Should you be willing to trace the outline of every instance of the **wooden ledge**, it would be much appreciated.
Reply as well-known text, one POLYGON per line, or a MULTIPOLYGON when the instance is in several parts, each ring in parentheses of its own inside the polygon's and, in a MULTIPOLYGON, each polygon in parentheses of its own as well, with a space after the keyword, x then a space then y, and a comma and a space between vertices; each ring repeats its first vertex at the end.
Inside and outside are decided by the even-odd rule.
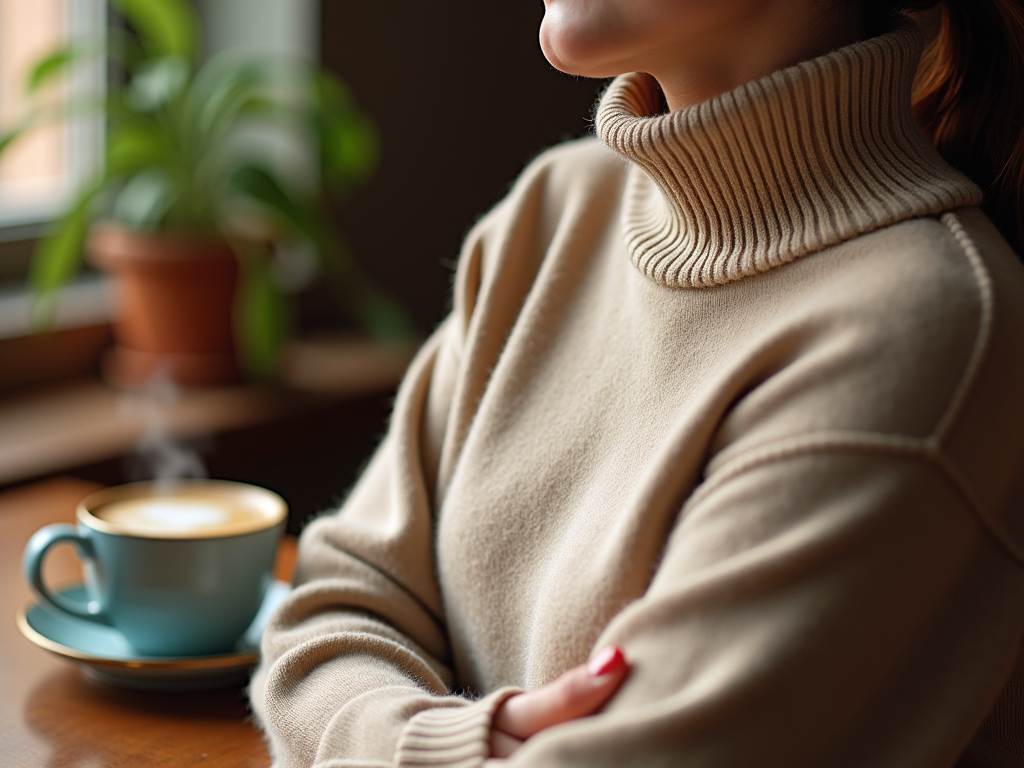
POLYGON ((395 389, 411 356, 411 349, 396 350, 363 340, 347 338, 325 338, 291 345, 279 386, 242 386, 182 391, 170 397, 144 393, 118 391, 94 378, 83 378, 6 395, 0 399, 0 486, 11 484, 117 458, 131 453, 144 437, 156 431, 173 440, 189 440, 287 419, 348 399, 395 389))

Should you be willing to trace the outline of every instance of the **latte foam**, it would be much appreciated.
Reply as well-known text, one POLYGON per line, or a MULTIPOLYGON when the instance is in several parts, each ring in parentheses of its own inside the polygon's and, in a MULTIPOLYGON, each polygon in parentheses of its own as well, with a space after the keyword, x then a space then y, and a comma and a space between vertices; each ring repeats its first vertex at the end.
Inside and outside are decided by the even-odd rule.
POLYGON ((193 538, 215 537, 243 533, 263 528, 274 522, 275 515, 269 510, 256 506, 248 506, 243 501, 226 494, 211 494, 205 498, 200 492, 180 495, 139 497, 111 501, 90 511, 94 517, 108 524, 119 533, 152 537, 193 538))

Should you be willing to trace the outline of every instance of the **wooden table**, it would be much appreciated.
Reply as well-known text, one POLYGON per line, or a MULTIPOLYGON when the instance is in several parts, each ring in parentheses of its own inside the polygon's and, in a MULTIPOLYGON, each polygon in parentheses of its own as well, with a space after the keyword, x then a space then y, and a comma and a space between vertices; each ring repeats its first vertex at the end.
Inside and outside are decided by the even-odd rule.
MULTIPOLYGON (((77 501, 98 486, 73 478, 60 478, 0 493, 0 763, 6 768, 152 768, 186 766, 266 768, 270 762, 262 736, 248 720, 250 712, 242 689, 195 693, 145 693, 110 688, 85 678, 79 669, 31 644, 17 630, 14 619, 16 609, 30 593, 21 574, 21 553, 32 532, 52 522, 72 522, 77 501)), ((46 572, 49 583, 68 583, 79 573, 76 559, 65 546, 59 548, 48 558, 46 572)), ((295 558, 295 539, 284 540, 277 562, 277 578, 289 579, 295 558)))

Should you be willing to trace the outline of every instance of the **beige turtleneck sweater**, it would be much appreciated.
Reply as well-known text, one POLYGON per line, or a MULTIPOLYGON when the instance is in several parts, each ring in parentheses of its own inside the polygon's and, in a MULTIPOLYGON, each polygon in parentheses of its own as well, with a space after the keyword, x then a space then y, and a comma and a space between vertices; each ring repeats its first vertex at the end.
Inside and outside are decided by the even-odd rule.
POLYGON ((1024 269, 977 207, 979 189, 942 161, 913 127, 908 97, 922 42, 914 27, 896 31, 780 72, 688 109, 657 116, 657 85, 643 74, 618 77, 601 102, 597 140, 576 141, 543 154, 469 237, 458 268, 453 311, 420 353, 402 384, 387 437, 345 505, 304 532, 295 590, 268 627, 251 695, 279 766, 435 766, 477 768, 484 763, 492 711, 511 692, 541 686, 610 643, 622 646, 633 670, 602 713, 540 732, 508 762, 510 767, 924 767, 1024 765, 1016 687, 1007 686, 1024 632, 1024 269))

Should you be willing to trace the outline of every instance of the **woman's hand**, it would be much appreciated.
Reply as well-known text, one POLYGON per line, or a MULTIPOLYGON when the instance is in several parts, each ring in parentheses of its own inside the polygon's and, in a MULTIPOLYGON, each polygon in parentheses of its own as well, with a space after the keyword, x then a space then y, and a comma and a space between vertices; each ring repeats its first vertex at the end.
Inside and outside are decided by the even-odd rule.
POLYGON ((611 646, 598 653, 588 664, 573 668, 542 688, 508 698, 496 711, 491 730, 490 753, 491 758, 506 758, 513 754, 524 741, 545 728, 592 714, 601 708, 612 696, 628 674, 629 666, 619 647, 611 646))

